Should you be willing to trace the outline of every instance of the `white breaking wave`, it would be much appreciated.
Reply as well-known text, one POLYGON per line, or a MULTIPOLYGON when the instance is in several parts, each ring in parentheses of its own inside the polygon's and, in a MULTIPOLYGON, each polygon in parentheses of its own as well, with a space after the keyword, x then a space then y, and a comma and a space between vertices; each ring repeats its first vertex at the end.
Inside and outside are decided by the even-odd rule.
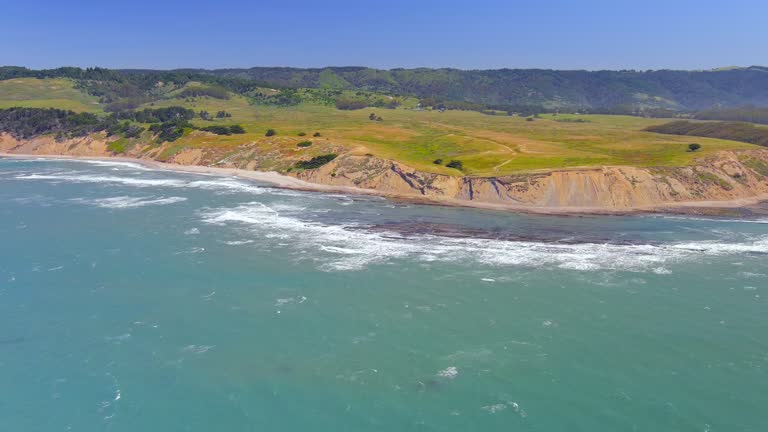
POLYGON ((88 164, 107 167, 121 167, 144 171, 152 171, 156 169, 147 167, 139 163, 134 162, 88 159, 77 159, 57 158, 35 157, 36 158, 24 159, 7 159, 3 162, 15 162, 19 163, 40 162, 71 163, 75 163, 88 164))
POLYGON ((691 216, 678 216, 666 215, 664 216, 651 216, 653 217, 667 219, 689 221, 704 221, 708 222, 729 223, 741 223, 764 224, 768 224, 768 219, 737 219, 715 218, 711 218, 691 216))
POLYGON ((75 162, 86 163, 99 166, 112 167, 118 167, 129 168, 137 170, 148 171, 152 170, 152 168, 149 168, 138 163, 130 162, 117 161, 95 160, 88 160, 84 159, 76 160, 58 159, 48 160, 51 161, 70 161, 75 162))
POLYGON ((28 174, 14 177, 20 180, 45 180, 68 181, 78 183, 116 183, 140 187, 158 187, 162 186, 173 187, 184 187, 188 182, 172 179, 152 179, 95 175, 75 175, 43 174, 28 174))
MULTIPOLYGON (((461 262, 472 261, 495 266, 547 266, 584 271, 597 270, 650 271, 661 275, 669 273, 665 266, 676 261, 706 256, 768 253, 768 236, 746 239, 740 242, 702 241, 656 244, 625 245, 593 243, 569 244, 466 238, 452 238, 429 235, 404 237, 396 233, 367 231, 358 226, 325 224, 305 221, 293 216, 304 211, 303 207, 282 203, 275 204, 271 207, 259 202, 252 202, 233 207, 207 209, 202 214, 204 222, 217 225, 239 224, 256 231, 263 240, 280 239, 278 246, 286 245, 304 250, 309 249, 320 253, 312 257, 322 261, 321 268, 327 270, 357 270, 371 264, 404 258, 425 262, 461 262)), ((149 178, 64 172, 60 173, 37 173, 14 176, 20 180, 46 180, 82 183, 110 183, 142 188, 147 187, 190 188, 204 189, 224 194, 241 192, 257 195, 265 193, 309 198, 327 199, 332 196, 276 189, 230 178, 193 179, 173 178, 149 178)), ((92 204, 109 208, 129 208, 147 205, 160 205, 183 201, 182 197, 115 197, 87 202, 92 204)))
POLYGON ((228 241, 223 242, 228 245, 243 245, 252 243, 255 241, 250 239, 248 240, 242 240, 228 241))
POLYGON ((241 192, 258 195, 268 192, 273 195, 288 196, 297 196, 312 197, 312 195, 302 192, 272 188, 228 178, 218 178, 211 180, 194 180, 149 178, 120 176, 79 174, 72 172, 66 173, 48 173, 42 174, 38 173, 17 175, 13 178, 20 180, 47 180, 77 183, 110 183, 136 187, 154 187, 187 188, 210 190, 222 194, 228 194, 241 192))
POLYGON ((437 376, 444 378, 451 379, 453 379, 457 377, 459 373, 458 368, 454 366, 451 366, 447 368, 440 371, 438 371, 437 376))
POLYGON ((186 201, 186 198, 182 197, 139 197, 120 196, 108 198, 86 200, 79 198, 73 199, 72 201, 93 205, 104 208, 117 209, 125 209, 142 207, 150 205, 166 205, 186 201))
POLYGON ((768 236, 746 243, 694 242, 687 243, 623 245, 594 243, 566 244, 467 238, 451 238, 428 235, 403 237, 395 233, 370 232, 351 225, 329 225, 303 221, 295 217, 287 216, 260 202, 253 202, 229 208, 208 209, 202 213, 203 222, 217 225, 240 224, 259 232, 263 238, 290 239, 290 244, 326 253, 328 258, 322 268, 329 270, 357 270, 374 263, 386 262, 391 259, 406 258, 423 261, 466 262, 470 260, 493 266, 527 266, 531 267, 550 266, 583 271, 598 270, 652 271, 658 274, 668 273, 662 266, 683 259, 690 259, 704 255, 742 254, 747 253, 768 253, 768 236))
POLYGON ((265 192, 265 188, 255 185, 229 179, 219 179, 215 180, 199 180, 190 182, 187 186, 191 187, 217 191, 230 193, 243 192, 255 194, 261 194, 265 192))
POLYGON ((768 236, 754 240, 755 241, 748 243, 726 243, 718 241, 703 241, 683 243, 679 243, 668 245, 669 248, 694 252, 699 252, 711 255, 726 255, 752 253, 759 254, 768 253, 768 236))

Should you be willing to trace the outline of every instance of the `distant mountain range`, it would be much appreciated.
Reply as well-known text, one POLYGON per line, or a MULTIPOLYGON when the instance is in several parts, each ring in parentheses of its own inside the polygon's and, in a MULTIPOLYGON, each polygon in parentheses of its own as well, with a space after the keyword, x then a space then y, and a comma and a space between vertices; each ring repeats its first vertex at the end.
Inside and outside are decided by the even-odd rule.
POLYGON ((742 68, 732 67, 707 71, 658 70, 654 71, 601 71, 529 69, 469 70, 427 68, 382 70, 363 67, 337 67, 317 68, 259 67, 247 69, 219 69, 215 70, 191 69, 185 71, 222 77, 255 80, 279 87, 294 87, 354 89, 412 95, 444 101, 462 101, 490 105, 536 105, 552 108, 560 107, 611 108, 624 105, 645 108, 665 108, 677 110, 698 110, 717 106, 768 105, 768 67, 754 66, 742 68))

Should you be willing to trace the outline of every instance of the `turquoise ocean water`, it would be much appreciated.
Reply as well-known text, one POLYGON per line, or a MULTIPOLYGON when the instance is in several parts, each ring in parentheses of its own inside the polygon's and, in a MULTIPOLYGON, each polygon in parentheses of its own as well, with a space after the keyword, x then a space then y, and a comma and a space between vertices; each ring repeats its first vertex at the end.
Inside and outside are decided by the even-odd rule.
POLYGON ((0 160, 0 431, 768 431, 768 222, 670 217, 546 217, 396 203, 384 199, 287 191, 237 179, 157 171, 126 163, 37 160, 0 160))

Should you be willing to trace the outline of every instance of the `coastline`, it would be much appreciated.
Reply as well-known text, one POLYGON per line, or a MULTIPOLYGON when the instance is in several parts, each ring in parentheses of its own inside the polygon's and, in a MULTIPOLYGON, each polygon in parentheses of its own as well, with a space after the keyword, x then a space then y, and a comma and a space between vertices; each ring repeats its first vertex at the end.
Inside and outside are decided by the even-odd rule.
POLYGON ((652 206, 635 206, 622 208, 562 206, 538 206, 521 204, 491 203, 459 199, 427 197, 410 194, 401 194, 351 186, 329 185, 310 182, 271 171, 259 171, 236 168, 227 168, 198 165, 187 165, 168 163, 147 159, 116 156, 84 156, 52 154, 24 154, 0 152, 0 158, 13 159, 50 159, 106 161, 115 161, 133 163, 153 169, 225 177, 233 177, 266 183, 277 188, 311 192, 340 193, 368 196, 379 196, 394 200, 417 204, 456 207, 461 207, 532 214, 565 216, 653 214, 681 214, 714 215, 732 210, 746 209, 768 201, 768 194, 762 194, 752 197, 717 201, 713 200, 671 202, 660 203, 652 206))

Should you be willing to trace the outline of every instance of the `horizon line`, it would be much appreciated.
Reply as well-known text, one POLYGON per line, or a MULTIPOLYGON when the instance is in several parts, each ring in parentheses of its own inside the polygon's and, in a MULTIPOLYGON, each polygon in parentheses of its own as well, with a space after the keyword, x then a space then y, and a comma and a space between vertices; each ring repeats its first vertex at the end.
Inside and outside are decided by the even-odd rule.
POLYGON ((380 68, 368 66, 355 65, 335 66, 331 65, 320 67, 280 66, 221 67, 210 68, 204 67, 182 67, 165 69, 161 68, 124 67, 84 66, 65 65, 48 68, 35 68, 27 66, 11 65, 2 65, 0 68, 21 68, 33 71, 41 71, 65 68, 93 69, 97 68, 118 71, 139 71, 162 72, 189 71, 214 71, 237 70, 272 69, 316 70, 321 71, 327 69, 370 69, 382 71, 415 70, 449 70, 466 72, 518 70, 540 71, 577 72, 650 72, 669 71, 692 72, 713 72, 750 69, 755 68, 768 69, 768 66, 755 64, 747 66, 727 66, 704 69, 676 69, 672 68, 644 69, 633 68, 615 69, 587 69, 583 68, 565 69, 538 67, 514 67, 492 68, 474 68, 470 69, 454 67, 431 67, 425 66, 409 67, 380 68))

